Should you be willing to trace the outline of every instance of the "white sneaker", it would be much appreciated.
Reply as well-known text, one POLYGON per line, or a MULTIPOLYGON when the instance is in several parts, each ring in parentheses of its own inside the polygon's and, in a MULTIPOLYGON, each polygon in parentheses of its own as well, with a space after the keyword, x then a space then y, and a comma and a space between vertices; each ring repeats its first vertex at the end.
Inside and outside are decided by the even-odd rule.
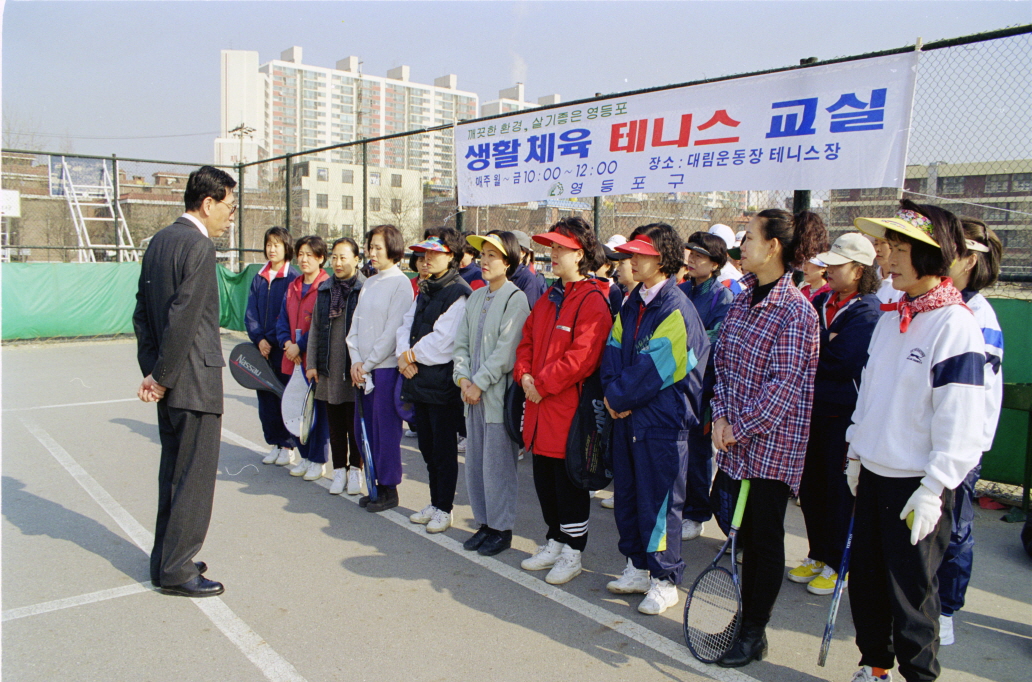
POLYGON ((403 434, 405 438, 415 438, 417 435, 416 431, 410 429, 406 429, 403 434))
POLYGON ((553 567, 562 551, 565 545, 553 539, 549 539, 545 545, 538 547, 535 554, 521 562, 521 569, 529 571, 534 571, 548 569, 553 567))
POLYGON ((362 470, 353 467, 348 469, 347 478, 347 487, 346 491, 348 495, 360 495, 362 490, 362 479, 363 477, 362 470))
POLYGON ((308 469, 304 474, 304 481, 314 481, 323 477, 324 473, 324 463, 310 462, 308 469))
POLYGON ((334 470, 333 480, 328 493, 335 495, 339 495, 343 493, 346 485, 347 472, 346 468, 339 468, 334 470))
POLYGON ((681 537, 682 541, 686 541, 695 539, 701 535, 704 528, 704 524, 690 519, 683 519, 682 524, 681 537))
POLYGON ((310 462, 306 458, 301 458, 298 463, 289 470, 290 476, 303 476, 307 472, 310 462))
POLYGON ((649 615, 657 615, 662 613, 668 608, 677 605, 679 598, 677 587, 671 581, 654 579, 652 579, 651 586, 642 602, 638 605, 638 612, 649 615))
POLYGON ((293 449, 285 448, 280 448, 278 457, 275 461, 275 464, 279 466, 286 466, 292 463, 293 453, 294 453, 293 449))
POLYGON ((607 585, 607 590, 612 593, 617 594, 632 594, 639 593, 644 594, 650 591, 651 584, 648 570, 635 568, 630 558, 628 557, 626 565, 620 578, 610 581, 607 585))
POLYGON ((610 497, 604 498, 600 501, 600 506, 607 509, 613 509, 615 506, 615 497, 610 497))
POLYGON ((891 682, 892 678, 891 672, 887 671, 884 676, 877 676, 873 675, 871 666, 864 666, 859 670, 857 671, 851 679, 851 682, 891 682))
POLYGON ((433 517, 435 511, 437 511, 433 505, 428 505, 420 511, 410 515, 409 519, 411 523, 425 525, 429 523, 433 517))
POLYGON ((953 618, 954 617, 941 614, 939 618, 940 634, 939 632, 940 646, 948 646, 954 644, 955 640, 953 618))
POLYGON ((593 490, 589 490, 589 496, 588 494, 589 499, 591 499, 595 497, 598 491, 593 490))
POLYGON ((559 585, 567 583, 577 576, 582 572, 581 551, 572 549, 570 546, 564 545, 559 556, 556 560, 552 568, 546 576, 546 582, 553 585, 559 585))
POLYGON ((439 533, 448 529, 452 524, 452 513, 443 511, 439 509, 434 509, 432 516, 427 525, 427 533, 439 533))
POLYGON ((457 451, 460 453, 466 453, 466 438, 459 436, 457 444, 457 451))
POLYGON ((281 448, 274 446, 267 455, 263 458, 262 463, 265 464, 272 464, 276 462, 280 455, 281 448))

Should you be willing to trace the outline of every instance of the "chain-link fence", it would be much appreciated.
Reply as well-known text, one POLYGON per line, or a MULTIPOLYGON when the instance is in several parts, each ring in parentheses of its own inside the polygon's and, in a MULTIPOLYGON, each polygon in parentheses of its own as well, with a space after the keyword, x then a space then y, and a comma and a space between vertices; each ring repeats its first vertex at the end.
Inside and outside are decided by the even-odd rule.
MULTIPOLYGON (((1030 280, 1032 271, 1032 28, 1025 28, 925 45, 918 74, 904 188, 838 189, 795 197, 792 192, 762 191, 643 194, 543 201, 458 210, 453 172, 439 170, 456 162, 450 126, 388 135, 254 162, 230 170, 240 177, 238 225, 218 243, 221 259, 231 265, 261 261, 263 231, 274 225, 286 226, 293 235, 317 234, 329 239, 345 235, 360 239, 372 227, 383 222, 397 225, 411 244, 426 227, 447 225, 478 233, 498 229, 539 233, 562 217, 579 214, 595 225, 603 241, 616 233, 627 235, 635 226, 660 221, 673 225, 684 237, 719 222, 741 231, 752 213, 772 206, 792 210, 803 197, 825 221, 833 238, 851 228, 855 216, 892 216, 901 197, 941 205, 955 213, 984 220, 1004 241, 1003 280, 1030 280)), ((87 206, 93 220, 76 221, 74 201, 54 190, 55 167, 64 163, 59 155, 3 152, 3 188, 21 190, 22 217, 4 220, 5 257, 26 260, 82 260, 82 231, 87 231, 93 244, 115 245, 93 249, 94 259, 118 260, 118 236, 104 206, 87 206)), ((118 204, 135 248, 181 212, 183 184, 192 165, 79 157, 84 165, 105 163, 117 187, 118 204)))

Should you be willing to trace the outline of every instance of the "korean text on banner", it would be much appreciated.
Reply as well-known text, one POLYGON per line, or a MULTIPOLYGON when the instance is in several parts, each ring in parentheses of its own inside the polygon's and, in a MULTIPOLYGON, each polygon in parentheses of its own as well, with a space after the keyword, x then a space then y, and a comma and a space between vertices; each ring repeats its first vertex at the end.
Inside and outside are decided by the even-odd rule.
POLYGON ((902 187, 919 53, 914 52, 613 98, 560 108, 526 112, 456 127, 455 137, 460 205, 473 206, 612 194, 677 192, 902 187))

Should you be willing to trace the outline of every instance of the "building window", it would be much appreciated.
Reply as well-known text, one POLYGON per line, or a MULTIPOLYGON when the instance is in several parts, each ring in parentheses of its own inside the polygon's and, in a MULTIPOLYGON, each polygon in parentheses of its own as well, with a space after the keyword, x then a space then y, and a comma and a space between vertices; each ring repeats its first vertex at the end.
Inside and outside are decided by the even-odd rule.
POLYGON ((369 198, 369 210, 373 212, 379 212, 381 209, 381 200, 378 198, 369 198))
POLYGON ((861 198, 871 198, 880 196, 880 188, 864 188, 860 190, 860 194, 861 198))
POLYGON ((354 237, 354 224, 344 224, 341 228, 341 236, 354 237))
POLYGON ((392 174, 391 179, 391 187, 398 187, 398 188, 402 187, 402 174, 392 174))
POLYGON ((985 193, 1004 193, 1009 191, 1010 187, 1010 176, 1005 174, 1000 175, 987 175, 985 181, 985 193))
POLYGON ((342 210, 353 210, 354 206, 353 196, 345 195, 342 198, 342 210))
POLYGON ((1012 175, 1011 192, 1032 192, 1032 173, 1022 173, 1012 175))
POLYGON ((317 181, 329 181, 329 168, 317 168, 317 181))
POLYGON ((988 207, 984 209, 984 221, 994 223, 1008 222, 1011 214, 1007 211, 1003 209, 1009 206, 1009 204, 1005 204, 997 208, 990 208, 988 207))
POLYGON ((391 200, 391 212, 395 214, 400 214, 402 211, 402 200, 396 198, 391 200))
POLYGON ((310 199, 308 190, 303 189, 300 194, 299 203, 300 208, 308 208, 309 206, 310 199))
POLYGON ((354 171, 349 169, 344 169, 342 172, 342 182, 345 184, 354 184, 354 171))
POLYGON ((836 199, 849 199, 851 195, 851 190, 847 189, 841 189, 837 190, 831 190, 831 198, 836 199))
POLYGON ((317 223, 316 228, 316 232, 319 236, 324 238, 324 239, 329 237, 329 225, 326 223, 317 223))
POLYGON ((965 176, 957 176, 953 177, 939 177, 939 193, 942 195, 954 195, 963 194, 965 183, 965 176))
POLYGON ((328 208, 328 194, 316 194, 316 208, 324 209, 328 208))
POLYGON ((380 172, 370 172, 369 175, 369 182, 371 186, 380 186, 380 172))

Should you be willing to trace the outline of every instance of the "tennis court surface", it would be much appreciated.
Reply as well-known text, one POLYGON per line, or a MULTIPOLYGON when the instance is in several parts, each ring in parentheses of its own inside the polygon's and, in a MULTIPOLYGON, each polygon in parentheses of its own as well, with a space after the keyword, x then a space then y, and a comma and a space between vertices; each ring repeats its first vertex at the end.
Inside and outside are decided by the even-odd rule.
MULTIPOLYGON (((533 488, 529 458, 520 462, 520 509, 512 549, 490 559, 462 551, 461 544, 473 531, 461 465, 454 528, 435 537, 407 521, 408 514, 429 504, 426 471, 413 439, 404 439, 405 479, 400 488, 401 508, 381 514, 366 513, 352 497, 328 495, 329 479, 306 483, 280 467, 261 465, 265 452, 254 394, 239 387, 227 373, 222 445, 212 524, 200 559, 227 589, 222 597, 196 600, 159 595, 150 588, 147 563, 154 523, 159 447, 155 408, 134 398, 140 379, 132 339, 2 347, 2 672, 5 680, 273 680, 506 681, 583 679, 591 682, 653 680, 849 680, 858 663, 847 597, 843 602, 827 668, 815 665, 830 598, 811 595, 801 585, 785 582, 769 630, 770 658, 736 671, 698 664, 683 645, 682 604, 655 618, 637 613, 640 596, 620 597, 607 593, 604 584, 623 569, 612 513, 593 501, 584 573, 562 588, 544 583, 544 572, 526 573, 518 565, 543 539, 544 529, 533 488)), ((957 644, 942 649, 943 680, 1027 681, 1032 657, 1032 564, 1018 544, 1019 527, 998 521, 1001 512, 977 511, 975 568, 966 608, 956 615, 957 644)), ((724 537, 712 521, 701 538, 684 544, 687 583, 710 562, 724 537)), ((787 519, 787 569, 803 559, 807 548, 800 509, 790 504, 787 519)), ((241 339, 236 334, 222 336, 226 353, 241 339)))

